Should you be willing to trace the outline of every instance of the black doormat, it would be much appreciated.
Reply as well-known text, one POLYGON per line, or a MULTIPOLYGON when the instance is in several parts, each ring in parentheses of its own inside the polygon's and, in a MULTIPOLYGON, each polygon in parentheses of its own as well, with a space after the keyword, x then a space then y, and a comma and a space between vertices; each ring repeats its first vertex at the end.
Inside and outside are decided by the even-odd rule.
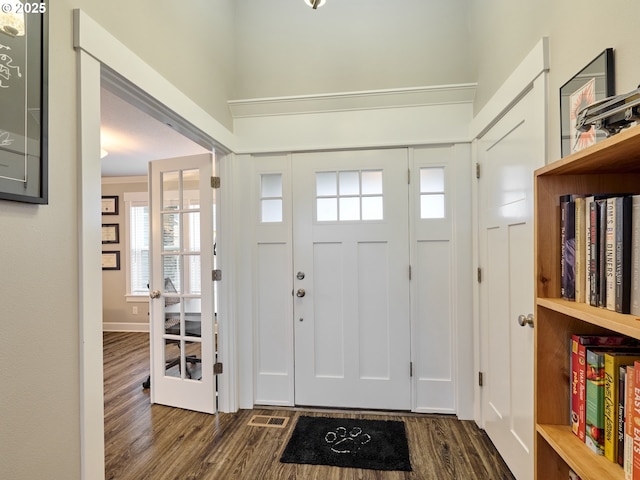
POLYGON ((363 420, 300 416, 280 461, 285 463, 309 464, 391 471, 393 470, 412 471, 404 422, 398 421, 363 420))

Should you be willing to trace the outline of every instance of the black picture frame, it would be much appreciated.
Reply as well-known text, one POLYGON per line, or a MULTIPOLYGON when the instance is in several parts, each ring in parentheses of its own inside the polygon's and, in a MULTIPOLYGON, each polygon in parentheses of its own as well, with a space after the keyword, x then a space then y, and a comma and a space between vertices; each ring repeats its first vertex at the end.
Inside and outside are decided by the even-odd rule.
POLYGON ((593 128, 588 132, 578 132, 575 128, 575 119, 577 111, 591 103, 615 95, 615 87, 614 53, 612 48, 607 48, 564 84, 560 89, 561 155, 563 157, 581 150, 605 138, 606 134, 593 128))
POLYGON ((120 251, 102 251, 102 261, 101 259, 102 266, 102 270, 120 270, 120 251))
POLYGON ((102 215, 119 215, 119 207, 118 196, 116 195, 114 196, 101 196, 101 211, 102 215))
POLYGON ((35 204, 49 204, 48 173, 48 1, 26 3, 5 3, 4 7, 23 12, 25 23, 24 34, 11 35, 11 31, 0 30, 0 69, 4 74, 0 76, 1 85, 0 92, 0 123, 0 199, 35 204))
POLYGON ((102 224, 102 244, 116 244, 120 243, 119 234, 119 224, 115 223, 116 224, 102 224))

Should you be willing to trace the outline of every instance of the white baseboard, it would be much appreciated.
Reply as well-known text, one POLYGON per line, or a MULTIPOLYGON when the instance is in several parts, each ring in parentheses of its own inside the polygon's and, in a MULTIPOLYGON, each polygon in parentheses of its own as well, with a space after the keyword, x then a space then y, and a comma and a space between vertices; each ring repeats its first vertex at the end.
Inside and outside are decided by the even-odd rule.
POLYGON ((148 323, 133 323, 111 322, 103 322, 103 332, 141 332, 146 333, 150 332, 148 323))

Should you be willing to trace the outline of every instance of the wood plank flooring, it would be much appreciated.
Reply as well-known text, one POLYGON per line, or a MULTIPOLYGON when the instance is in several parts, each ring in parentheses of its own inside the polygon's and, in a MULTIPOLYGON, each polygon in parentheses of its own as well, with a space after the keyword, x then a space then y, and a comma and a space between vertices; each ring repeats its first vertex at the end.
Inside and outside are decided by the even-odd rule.
POLYGON ((376 414, 351 412, 332 412, 319 410, 277 409, 242 410, 234 414, 206 415, 149 403, 149 392, 141 387, 149 372, 148 334, 134 333, 104 333, 105 448, 106 478, 112 480, 432 480, 515 480, 485 434, 473 422, 461 421, 449 416, 376 414), (321 466, 282 464, 279 460, 296 420, 301 415, 329 415, 350 418, 392 419, 405 421, 408 437, 413 472, 389 472, 321 466), (254 427, 246 425, 255 414, 286 416, 290 417, 289 425, 284 429, 254 427))

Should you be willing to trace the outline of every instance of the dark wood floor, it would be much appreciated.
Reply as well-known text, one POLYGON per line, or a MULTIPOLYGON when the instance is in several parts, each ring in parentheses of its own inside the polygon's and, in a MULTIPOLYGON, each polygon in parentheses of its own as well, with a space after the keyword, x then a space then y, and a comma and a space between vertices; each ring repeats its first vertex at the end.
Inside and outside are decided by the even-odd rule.
POLYGON ((379 415, 346 412, 302 411, 291 409, 242 410, 234 414, 206 415, 149 403, 149 393, 141 387, 148 374, 148 335, 137 333, 104 333, 105 446, 106 478, 112 480, 384 480, 510 480, 514 478, 485 434, 475 426, 475 422, 459 421, 449 416, 415 415, 385 415, 383 419, 404 420, 408 436, 413 472, 391 472, 279 463, 279 459, 298 416, 305 414, 380 419, 379 415), (246 426, 254 414, 288 416, 291 420, 285 429, 265 428, 246 426))

